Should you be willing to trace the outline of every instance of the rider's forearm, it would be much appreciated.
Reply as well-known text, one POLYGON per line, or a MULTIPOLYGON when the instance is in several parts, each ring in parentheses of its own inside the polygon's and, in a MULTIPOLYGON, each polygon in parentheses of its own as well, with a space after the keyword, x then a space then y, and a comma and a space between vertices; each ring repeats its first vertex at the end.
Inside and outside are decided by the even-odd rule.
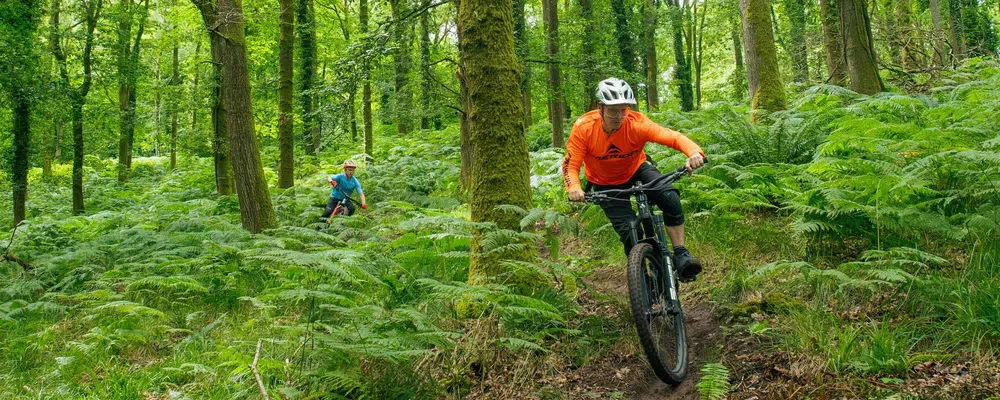
POLYGON ((361 203, 362 205, 366 205, 366 198, 364 193, 360 194, 361 203))

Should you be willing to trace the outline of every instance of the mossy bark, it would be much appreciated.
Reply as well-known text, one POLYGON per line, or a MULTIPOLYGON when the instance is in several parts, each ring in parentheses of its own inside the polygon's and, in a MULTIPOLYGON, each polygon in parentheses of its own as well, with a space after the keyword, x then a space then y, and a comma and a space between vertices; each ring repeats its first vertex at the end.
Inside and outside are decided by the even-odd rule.
POLYGON ((847 83, 847 78, 846 61, 844 57, 843 41, 840 20, 839 2, 843 0, 820 0, 821 16, 828 76, 827 83, 839 86, 846 87, 847 83))
MULTIPOLYGON (((371 78, 369 74, 370 67, 367 63, 367 59, 362 61, 364 85, 362 91, 362 108, 364 131, 364 140, 366 157, 368 162, 373 162, 373 127, 372 104, 371 78)), ((368 31, 369 8, 368 0, 360 0, 359 7, 359 29, 363 37, 368 31)))
POLYGON ((79 87, 75 88, 70 87, 70 80, 67 65, 67 58, 60 44, 59 24, 60 1, 54 0, 52 6, 51 29, 52 49, 54 57, 59 65, 62 86, 67 89, 69 102, 71 107, 74 152, 73 159, 72 186, 72 211, 75 216, 84 213, 83 171, 84 153, 83 124, 83 108, 86 102, 86 98, 93 83, 92 66, 92 53, 94 41, 94 34, 103 4, 102 0, 94 0, 83 2, 85 30, 84 46, 82 54, 82 60, 84 75, 83 81, 79 87))
POLYGON ((222 95, 223 75, 222 58, 220 54, 224 39, 215 32, 209 32, 213 65, 213 79, 212 112, 211 116, 213 128, 213 135, 212 140, 217 194, 223 196, 233 194, 235 184, 231 162, 229 137, 226 119, 226 110, 222 95))
POLYGON ((29 153, 30 124, 32 105, 28 94, 22 89, 15 89, 11 99, 11 106, 13 121, 12 128, 14 136, 13 182, 12 194, 13 198, 13 222, 15 226, 26 218, 26 202, 28 185, 29 153))
POLYGON ((614 33, 618 46, 621 65, 626 74, 630 75, 636 73, 636 59, 633 35, 629 25, 630 9, 625 0, 611 0, 611 7, 615 22, 615 29, 614 33))
POLYGON ((741 14, 743 25, 744 52, 748 75, 748 83, 751 102, 751 120, 757 122, 761 115, 760 111, 770 112, 782 110, 788 107, 783 84, 778 68, 769 3, 768 0, 741 0, 741 14))
POLYGON ((563 122, 565 107, 562 90, 561 79, 561 70, 558 56, 559 50, 558 23, 558 0, 542 0, 543 10, 543 18, 547 36, 547 60, 546 67, 548 74, 549 95, 548 100, 548 115, 552 128, 552 148, 562 148, 564 144, 563 122))
MULTIPOLYGON (((520 70, 514 53, 512 0, 462 0, 459 7, 460 55, 468 89, 470 134, 473 147, 472 181, 470 194, 471 218, 478 222, 495 222, 500 228, 518 229, 520 219, 517 215, 500 211, 497 206, 509 203, 526 209, 531 205, 531 191, 529 183, 529 163, 520 90, 520 70)), ((473 284, 488 282, 503 272, 495 257, 482 255, 479 237, 473 243, 474 256, 470 264, 469 282, 473 284)))
POLYGON ((792 59, 793 80, 797 82, 807 82, 809 77, 808 64, 808 56, 806 30, 805 0, 783 0, 785 11, 789 19, 789 53, 792 59))
POLYGON ((411 50, 412 52, 411 40, 408 27, 401 19, 407 15, 409 9, 407 0, 389 0, 393 22, 391 29, 393 42, 396 47, 393 51, 395 92, 392 103, 397 128, 397 132, 402 134, 409 133, 413 128, 413 93, 410 83, 409 75, 413 64, 411 50))
POLYGON ((513 0, 513 6, 514 28, 516 54, 521 67, 522 75, 521 88, 525 127, 533 124, 532 108, 531 79, 533 72, 532 64, 526 61, 530 55, 530 47, 528 39, 528 30, 526 18, 525 7, 527 0, 513 0))
POLYGON ((850 88, 856 92, 869 95, 884 91, 884 86, 878 72, 876 53, 874 49, 869 17, 865 0, 843 0, 840 5, 841 17, 848 73, 850 80, 850 88))
POLYGON ((294 185, 294 155, 293 104, 293 76, 294 72, 293 59, 294 37, 294 0, 279 0, 279 44, 278 67, 278 131, 279 153, 278 188, 288 188, 294 185))
POLYGON ((655 5, 653 0, 645 0, 643 8, 643 17, 644 22, 643 39, 646 54, 645 61, 646 72, 647 104, 647 111, 657 111, 659 102, 658 91, 658 84, 659 76, 656 47, 655 44, 655 34, 657 22, 655 5))
POLYGON ((670 12, 676 70, 675 71, 675 81, 678 87, 682 111, 692 111, 694 108, 694 98, 691 79, 691 65, 688 58, 685 54, 684 35, 683 31, 684 25, 683 11, 680 6, 677 0, 670 0, 670 12))
POLYGON ((900 51, 900 55, 903 66, 906 70, 914 70, 920 68, 921 64, 919 57, 919 44, 916 37, 916 27, 914 26, 912 4, 910 0, 897 0, 895 4, 896 28, 898 32, 897 38, 898 38, 901 46, 900 51))
POLYGON ((299 58, 299 70, 298 74, 300 81, 298 99, 302 124, 303 139, 302 146, 306 155, 314 155, 317 148, 313 137, 315 120, 314 111, 314 102, 312 93, 316 71, 316 53, 317 49, 316 38, 316 23, 314 17, 314 8, 312 0, 297 0, 295 20, 297 21, 296 30, 301 54, 299 58))

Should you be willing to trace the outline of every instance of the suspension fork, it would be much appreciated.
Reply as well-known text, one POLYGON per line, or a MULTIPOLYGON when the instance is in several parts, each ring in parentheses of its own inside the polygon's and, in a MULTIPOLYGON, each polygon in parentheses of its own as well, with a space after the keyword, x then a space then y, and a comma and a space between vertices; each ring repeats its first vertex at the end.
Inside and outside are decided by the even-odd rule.
MULTIPOLYGON (((660 280, 660 286, 669 289, 669 313, 676 314, 680 312, 680 303, 676 279, 673 279, 674 273, 670 251, 668 250, 667 242, 662 215, 652 212, 646 195, 643 191, 636 196, 639 210, 639 217, 633 222, 632 231, 633 237, 638 236, 639 225, 641 222, 646 233, 645 237, 655 237, 661 258, 658 277, 660 280)), ((638 243, 637 239, 634 243, 638 243)))

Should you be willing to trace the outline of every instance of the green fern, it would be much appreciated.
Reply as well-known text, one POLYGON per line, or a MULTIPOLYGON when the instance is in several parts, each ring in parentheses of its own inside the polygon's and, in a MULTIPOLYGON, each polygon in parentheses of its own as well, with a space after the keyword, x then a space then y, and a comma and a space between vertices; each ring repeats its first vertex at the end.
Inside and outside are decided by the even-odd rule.
POLYGON ((725 366, 719 363, 709 363, 702 366, 700 380, 696 386, 701 400, 720 400, 725 398, 730 389, 729 376, 729 371, 725 366))

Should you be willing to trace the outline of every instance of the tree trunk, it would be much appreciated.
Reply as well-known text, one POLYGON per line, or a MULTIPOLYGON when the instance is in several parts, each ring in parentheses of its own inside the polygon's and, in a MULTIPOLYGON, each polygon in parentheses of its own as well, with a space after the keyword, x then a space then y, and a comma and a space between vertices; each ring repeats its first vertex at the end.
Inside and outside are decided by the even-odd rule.
POLYGON ((431 125, 433 109, 430 101, 432 97, 431 88, 430 51, 431 44, 429 32, 429 21, 430 11, 426 9, 430 6, 430 0, 421 0, 421 7, 427 11, 422 12, 420 18, 420 44, 421 78, 421 129, 430 129, 431 125))
POLYGON ((932 23, 933 46, 934 50, 933 61, 934 65, 943 66, 951 60, 945 42, 945 34, 943 30, 943 21, 940 10, 939 0, 929 0, 928 10, 930 11, 932 23))
POLYGON ((601 61, 597 52, 599 27, 593 13, 592 0, 578 0, 583 23, 583 27, 581 49, 581 55, 583 63, 580 67, 582 86, 582 112, 593 110, 597 107, 596 97, 594 92, 600 79, 598 75, 598 68, 601 61))
POLYGON ((246 58, 243 13, 240 0, 218 0, 217 4, 212 4, 212 0, 193 0, 201 11, 206 27, 213 28, 225 40, 220 40, 218 53, 221 57, 222 71, 222 96, 226 109, 226 119, 233 161, 233 168, 243 227, 253 233, 276 227, 277 223, 274 210, 272 206, 258 150, 257 140, 255 135, 250 93, 250 86, 246 58))
POLYGON ((912 4, 910 0, 896 0, 895 5, 896 22, 897 28, 900 32, 899 37, 902 46, 900 55, 904 69, 909 70, 915 70, 920 68, 921 63, 918 57, 919 52, 916 50, 919 45, 916 38, 916 30, 913 21, 913 15, 912 4))
POLYGON ((673 36, 673 44, 676 64, 675 79, 677 83, 679 92, 682 111, 688 112, 694 110, 694 100, 691 82, 691 67, 689 60, 685 54, 684 35, 683 30, 684 24, 683 11, 677 0, 669 0, 670 7, 671 25, 673 36))
POLYGON ((615 21, 615 30, 614 34, 617 42, 620 58, 622 68, 628 76, 636 73, 636 60, 633 36, 628 22, 630 18, 629 7, 626 3, 626 0, 611 0, 611 6, 615 21))
POLYGON ((171 142, 170 151, 170 169, 176 169, 177 149, 177 144, 179 104, 178 97, 179 96, 178 87, 180 85, 179 64, 179 45, 175 42, 173 46, 172 75, 170 80, 171 94, 169 102, 171 126, 170 127, 171 142))
POLYGON ((315 149, 313 141, 313 126, 315 118, 313 114, 313 90, 316 67, 316 23, 314 19, 313 0, 297 0, 296 14, 294 18, 297 22, 296 31, 300 45, 301 54, 299 63, 300 69, 298 74, 300 82, 299 102, 303 136, 303 148, 306 155, 315 155, 315 149))
MULTIPOLYGON (((361 64, 363 70, 362 73, 364 81, 362 95, 362 106, 364 130, 364 146, 367 162, 373 162, 373 139, 372 102, 371 79, 369 72, 370 67, 365 59, 361 64)), ((368 31, 368 27, 369 11, 368 0, 360 0, 359 9, 359 29, 363 37, 368 31)))
POLYGON ((869 95, 884 91, 884 86, 878 72, 876 55, 874 49, 869 16, 867 11, 866 0, 843 0, 840 4, 841 17, 848 74, 850 78, 850 89, 856 92, 869 95))
MULTIPOLYGON (((84 74, 83 82, 76 90, 70 89, 69 96, 73 125, 74 150, 73 165, 72 211, 74 215, 84 214, 83 172, 84 147, 83 132, 83 108, 92 83, 92 53, 94 38, 94 33, 103 3, 102 0, 84 2, 86 32, 82 59, 84 74)), ((61 74, 64 86, 68 88, 70 82, 67 67, 67 58, 59 44, 54 43, 54 56, 59 62, 61 66, 61 74)), ((53 36, 58 42, 59 18, 59 1, 55 0, 53 4, 53 12, 52 21, 53 36)))
POLYGON ((692 24, 697 23, 697 26, 693 26, 692 29, 695 33, 692 53, 693 64, 695 75, 695 107, 700 109, 702 97, 702 83, 703 47, 704 31, 708 9, 708 2, 704 3, 700 13, 698 12, 697 3, 692 3, 695 12, 692 24))
POLYGON ((29 95, 22 89, 14 89, 11 99, 11 107, 13 122, 14 147, 13 172, 13 222, 15 226, 26 218, 26 209, 25 205, 27 196, 28 182, 27 178, 29 170, 29 151, 30 123, 32 107, 29 95))
POLYGON ((949 31, 952 50, 952 57, 955 65, 962 62, 967 56, 967 48, 963 30, 963 17, 961 4, 959 0, 948 0, 948 6, 950 22, 950 31, 949 31))
POLYGON ((528 39, 528 33, 525 10, 526 0, 513 0, 513 10, 514 26, 515 46, 516 54, 522 69, 521 89, 525 126, 530 126, 533 124, 531 90, 532 64, 527 61, 530 56, 530 47, 528 39))
POLYGON ((741 0, 741 16, 743 25, 744 53, 747 67, 749 92, 751 101, 751 120, 756 123, 762 115, 759 111, 770 112, 784 110, 787 106, 783 84, 778 67, 772 24, 768 0, 741 0))
POLYGON ((397 132, 402 134, 409 133, 412 129, 412 114, 413 102, 411 88, 409 84, 409 74, 412 66, 411 45, 406 25, 401 19, 408 13, 407 0, 390 0, 391 11, 393 20, 392 28, 393 38, 396 48, 393 52, 395 79, 395 96, 393 100, 393 108, 397 125, 397 132))
POLYGON ((732 79, 733 91, 733 99, 739 101, 743 101, 747 92, 747 83, 746 68, 744 62, 741 35, 741 23, 738 17, 734 14, 730 14, 730 34, 733 45, 735 64, 734 74, 732 79))
POLYGON ((547 37, 547 66, 549 89, 548 112, 549 120, 552 126, 552 148, 560 148, 564 146, 563 119, 565 105, 561 87, 561 72, 558 55, 558 0, 543 0, 543 16, 547 37))
POLYGON ((293 76, 294 72, 293 67, 294 27, 294 0, 279 0, 279 32, 278 83, 278 133, 279 155, 278 188, 288 188, 294 186, 294 151, 293 76))
POLYGON ((223 72, 220 53, 222 44, 216 42, 225 40, 211 32, 213 65, 213 86, 212 109, 213 139, 213 153, 217 191, 219 196, 232 195, 235 184, 230 156, 229 136, 227 127, 225 107, 223 102, 222 85, 222 78, 223 72))
POLYGON ((134 132, 134 114, 130 108, 129 99, 131 75, 135 73, 134 66, 131 65, 131 54, 132 0, 121 0, 119 7, 117 41, 118 50, 117 59, 119 90, 118 96, 119 106, 119 138, 118 171, 118 182, 124 182, 128 180, 131 166, 131 143, 134 132))
POLYGON ((808 56, 806 30, 805 0, 783 0, 785 12, 788 16, 790 25, 789 34, 789 53, 792 59, 793 79, 796 82, 805 82, 809 80, 808 63, 808 56))
POLYGON ((193 68, 193 80, 191 106, 191 130, 192 134, 197 134, 198 116, 198 112, 201 106, 199 99, 199 95, 198 91, 200 74, 199 73, 201 41, 200 39, 195 39, 196 43, 194 58, 195 62, 193 68))
POLYGON ((84 213, 85 209, 84 204, 83 181, 84 144, 83 135, 83 107, 85 102, 85 98, 79 94, 73 95, 72 106, 73 136, 74 144, 73 166, 72 179, 72 209, 73 215, 80 215, 84 213))
MULTIPOLYGON (((161 121, 161 113, 162 97, 161 90, 156 90, 154 97, 154 123, 155 127, 154 142, 154 155, 158 157, 160 156, 160 148, 161 130, 162 126, 161 121)), ((156 59, 155 81, 158 86, 162 79, 161 71, 160 59, 162 54, 158 53, 156 59)))
MULTIPOLYGON (((461 58, 465 67, 470 105, 471 139, 474 147, 472 182, 470 200, 472 220, 478 222, 494 222, 502 229, 519 229, 519 215, 497 209, 500 205, 509 204, 528 209, 531 205, 531 191, 529 181, 529 159, 524 131, 519 70, 514 50, 512 4, 510 0, 462 0, 459 9, 459 29, 462 33, 461 58)), ((483 256, 481 237, 476 237, 472 244, 473 257, 469 269, 469 283, 474 284, 490 283, 505 270, 496 255, 483 256)), ((523 251, 518 254, 523 260, 529 252, 523 251)), ((548 5, 552 8, 557 5, 553 2, 548 5)), ((509 257, 515 254, 504 254, 509 257)))
POLYGON ((820 0, 822 26, 824 38, 824 43, 828 74, 829 76, 827 80, 829 84, 846 87, 847 81, 847 68, 844 54, 842 32, 840 20, 839 2, 844 0, 820 0))
POLYGON ((658 86, 659 74, 657 62, 657 56, 655 43, 656 17, 656 10, 654 6, 653 0, 644 0, 643 14, 644 16, 644 42, 646 55, 645 59, 646 73, 647 103, 647 112, 657 111, 659 102, 658 93, 658 86))

